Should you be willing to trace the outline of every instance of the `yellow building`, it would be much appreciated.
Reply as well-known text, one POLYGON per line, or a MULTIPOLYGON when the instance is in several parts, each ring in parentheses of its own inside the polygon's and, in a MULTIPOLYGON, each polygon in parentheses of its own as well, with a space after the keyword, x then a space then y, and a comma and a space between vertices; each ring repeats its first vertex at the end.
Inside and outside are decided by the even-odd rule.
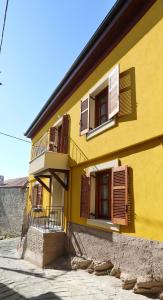
POLYGON ((76 254, 99 259, 111 259, 115 265, 128 272, 132 270, 139 275, 145 274, 151 271, 154 276, 163 271, 163 256, 161 250, 163 239, 163 84, 162 76, 163 64, 163 0, 148 0, 137 1, 117 1, 61 82, 55 90, 26 132, 26 136, 32 139, 32 153, 29 165, 30 183, 29 196, 27 206, 28 213, 33 212, 44 221, 43 214, 47 218, 49 226, 63 230, 68 238, 68 250, 76 254))

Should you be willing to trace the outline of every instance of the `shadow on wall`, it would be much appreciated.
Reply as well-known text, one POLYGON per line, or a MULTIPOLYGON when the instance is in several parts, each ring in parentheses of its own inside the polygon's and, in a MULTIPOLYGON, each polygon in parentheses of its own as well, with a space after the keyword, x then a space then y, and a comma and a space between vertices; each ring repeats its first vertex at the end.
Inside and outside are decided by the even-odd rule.
POLYGON ((136 219, 135 213, 135 209, 134 196, 134 192, 133 175, 133 169, 129 167, 129 181, 128 198, 128 226, 121 226, 121 229, 127 233, 135 233, 135 217, 136 219))
POLYGON ((70 138, 70 146, 69 153, 71 153, 70 157, 73 157, 73 159, 71 159, 69 163, 70 163, 71 166, 73 166, 77 164, 78 163, 84 162, 88 161, 89 158, 87 157, 83 151, 71 137, 70 138))
MULTIPOLYGON (((98 240, 101 240, 101 247, 103 247, 104 240, 107 242, 112 243, 113 241, 112 232, 106 232, 102 230, 95 230, 94 228, 88 227, 82 226, 69 223, 68 234, 68 252, 72 254, 73 255, 84 256, 88 257, 87 248, 88 250, 89 244, 91 248, 90 236, 91 237, 92 235, 92 238, 98 238, 98 240), (74 225, 75 227, 75 232, 74 229, 74 225), (85 237, 83 240, 83 236, 85 237), (89 235, 88 233, 89 230, 89 235), (86 237, 86 241, 85 239, 86 237)), ((98 253, 94 253, 95 256, 98 253)))
MULTIPOLYGON (((135 68, 133 67, 125 71, 120 74, 120 109, 119 113, 117 117, 118 118, 117 127, 119 122, 125 122, 135 120, 137 119, 137 109, 136 98, 135 77, 135 68)), ((70 165, 73 166, 77 164, 82 162, 86 162, 89 158, 86 156, 84 152, 74 140, 70 137, 69 149, 70 157, 72 157, 71 161, 69 161, 70 165)))
POLYGON ((125 71, 120 74, 120 110, 118 116, 118 122, 125 122, 135 120, 137 119, 137 108, 136 97, 135 78, 135 68, 133 67, 125 71))
MULTIPOLYGON (((130 167, 129 169, 129 225, 127 226, 123 226, 123 232, 128 233, 134 233, 135 231, 135 227, 134 222, 135 224, 135 219, 140 219, 140 216, 136 215, 135 210, 134 190, 134 176, 133 171, 130 167)), ((157 138, 152 140, 151 140, 148 142, 136 146, 133 146, 125 150, 119 151, 118 155, 119 159, 124 158, 122 157, 127 156, 141 152, 160 146, 161 141, 162 143, 162 138, 157 138)), ((150 221, 148 219, 147 223, 148 225, 150 221)), ((160 221, 156 221, 157 223, 160 221)), ((163 223, 162 224, 159 225, 162 225, 163 223)))

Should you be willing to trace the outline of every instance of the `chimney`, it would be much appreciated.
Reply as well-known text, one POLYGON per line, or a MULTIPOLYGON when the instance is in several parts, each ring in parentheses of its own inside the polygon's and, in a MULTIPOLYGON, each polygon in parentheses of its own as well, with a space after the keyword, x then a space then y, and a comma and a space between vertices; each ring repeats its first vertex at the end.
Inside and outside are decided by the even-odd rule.
POLYGON ((4 176, 2 175, 0 175, 0 186, 3 185, 4 185, 4 176))

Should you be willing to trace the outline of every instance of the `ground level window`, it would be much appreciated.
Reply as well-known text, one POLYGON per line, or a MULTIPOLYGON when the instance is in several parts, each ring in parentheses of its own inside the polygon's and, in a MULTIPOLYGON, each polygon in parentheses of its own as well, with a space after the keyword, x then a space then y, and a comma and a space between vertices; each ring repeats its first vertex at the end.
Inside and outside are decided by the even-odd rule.
POLYGON ((98 172, 96 174, 96 218, 106 219, 110 219, 111 217, 111 170, 106 170, 108 171, 98 172))
POLYGON ((41 206, 42 204, 42 191, 43 193, 42 189, 42 185, 38 184, 36 184, 32 186, 32 192, 31 197, 32 207, 34 207, 41 206))
MULTIPOLYGON (((131 206, 128 200, 129 184, 129 169, 127 165, 121 166, 117 166, 107 169, 103 169, 104 163, 87 168, 87 173, 81 175, 81 187, 80 210, 80 217, 90 219, 105 219, 111 221, 115 224, 124 225, 128 225, 128 221, 130 212, 130 208, 131 206)), ((105 165, 107 168, 107 161, 105 165)))

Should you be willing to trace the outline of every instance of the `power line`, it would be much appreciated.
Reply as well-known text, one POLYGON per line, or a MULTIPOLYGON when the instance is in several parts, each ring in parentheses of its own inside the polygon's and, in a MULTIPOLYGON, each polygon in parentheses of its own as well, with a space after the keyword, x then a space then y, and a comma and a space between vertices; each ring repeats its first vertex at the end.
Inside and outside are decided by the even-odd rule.
POLYGON ((8 137, 16 139, 21 141, 26 142, 31 144, 31 142, 27 140, 20 138, 17 137, 3 132, 0 132, 0 134, 8 137))
POLYGON ((1 53, 3 40, 5 27, 7 14, 9 0, 7 0, 6 3, 5 13, 4 18, 2 32, 0 46, 0 55, 1 53))

